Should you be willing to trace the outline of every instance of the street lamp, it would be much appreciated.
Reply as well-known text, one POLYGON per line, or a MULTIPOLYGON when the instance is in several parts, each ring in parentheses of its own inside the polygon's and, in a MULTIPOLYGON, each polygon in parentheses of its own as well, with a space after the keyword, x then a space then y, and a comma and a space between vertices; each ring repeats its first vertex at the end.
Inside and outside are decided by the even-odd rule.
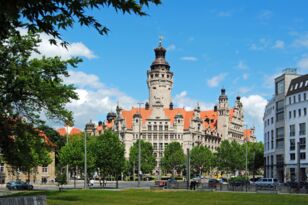
POLYGON ((139 123, 139 132, 138 136, 139 134, 138 149, 138 187, 140 187, 141 179, 141 141, 140 143, 141 139, 141 124, 142 116, 140 111, 141 109, 141 105, 144 103, 138 103, 139 107, 139 111, 138 111, 140 115, 138 116, 140 116, 139 123))
MULTIPOLYGON (((69 177, 70 179, 69 174, 69 166, 67 163, 66 168, 66 179, 67 183, 69 183, 69 179, 70 181, 69 177)), ((65 126, 66 130, 66 144, 67 146, 69 141, 68 140, 68 127, 69 129, 67 122, 66 124, 66 128, 65 126)))
POLYGON ((90 132, 95 131, 95 126, 90 119, 90 122, 86 124, 85 128, 84 137, 84 189, 87 189, 88 187, 87 178, 88 180, 87 167, 87 132, 92 133, 90 132))
MULTIPOLYGON (((246 186, 246 191, 247 193, 247 188, 248 172, 248 140, 246 135, 245 137, 245 129, 243 133, 244 137, 244 140, 246 143, 245 142, 246 146, 246 151, 245 158, 246 158, 245 162, 246 160, 245 165, 246 165, 245 167, 246 183, 245 182, 246 186)), ((244 125, 246 130, 247 130, 247 126, 246 124, 244 125)))

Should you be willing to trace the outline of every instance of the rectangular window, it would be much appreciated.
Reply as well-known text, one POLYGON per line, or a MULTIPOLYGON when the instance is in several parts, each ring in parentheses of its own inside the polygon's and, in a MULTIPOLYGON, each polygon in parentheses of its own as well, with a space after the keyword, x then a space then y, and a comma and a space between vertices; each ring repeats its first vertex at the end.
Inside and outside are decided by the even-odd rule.
POLYGON ((163 150, 163 143, 159 143, 159 149, 162 150, 163 150))
POLYGON ((148 125, 148 131, 151 131, 152 130, 152 126, 150 125, 148 125))
POLYGON ((276 115, 276 122, 283 121, 284 119, 284 113, 282 112, 278 113, 276 115))
POLYGON ((298 102, 302 101, 301 100, 301 94, 299 94, 298 97, 298 102))
POLYGON ((277 128, 276 131, 276 148, 283 148, 284 146, 284 129, 282 126, 281 128, 277 128))
POLYGON ((290 151, 296 150, 295 149, 295 139, 290 139, 290 151))
POLYGON ((289 99, 289 104, 291 104, 291 97, 287 98, 289 99))
POLYGON ((296 118, 296 110, 293 110, 293 117, 296 118))
POLYGON ((306 158, 306 153, 304 152, 302 153, 300 153, 300 158, 301 160, 305 160, 306 158))
POLYGON ((301 109, 298 109, 298 116, 301 117, 301 109))
POLYGON ((163 126, 161 125, 159 125, 159 130, 162 131, 163 130, 163 126))
POLYGON ((296 103, 296 96, 294 94, 293 99, 293 103, 296 103))
POLYGON ((4 173, 4 163, 0 163, 0 173, 4 173))
POLYGON ((279 100, 281 101, 276 102, 276 111, 279 112, 283 111, 284 109, 284 100, 279 100))
POLYGON ((295 125, 293 124, 294 125, 290 125, 290 137, 296 136, 295 135, 295 125))
POLYGON ((46 166, 47 167, 42 167, 42 171, 43 173, 47 173, 48 171, 48 167, 46 166))
POLYGON ((295 160, 295 155, 296 154, 292 153, 290 155, 290 160, 295 160))
POLYGON ((274 132, 275 131, 271 130, 271 149, 274 149, 274 132))
POLYGON ((153 149, 156 150, 157 150, 157 143, 154 143, 153 145, 153 149))
POLYGON ((274 120, 273 116, 272 118, 271 116, 271 124, 273 124, 274 120))
POLYGON ((284 80, 280 80, 282 81, 277 82, 275 88, 276 86, 276 95, 283 94, 284 93, 285 85, 284 80))
POLYGON ((303 96, 303 100, 306 101, 306 93, 304 93, 303 96))
POLYGON ((168 128, 168 125, 165 125, 165 129, 167 132, 168 128))
POLYGON ((303 108, 304 116, 308 115, 307 114, 307 108, 303 108))
POLYGON ((292 113, 293 112, 289 111, 289 119, 293 118, 292 117, 292 113))
POLYGON ((303 150, 301 149, 306 149, 306 138, 301 138, 299 139, 300 141, 300 149, 303 150))
POLYGON ((306 133, 306 123, 300 123, 299 126, 299 135, 305 135, 306 133))
POLYGON ((153 128, 154 131, 157 131, 157 125, 154 125, 153 128))

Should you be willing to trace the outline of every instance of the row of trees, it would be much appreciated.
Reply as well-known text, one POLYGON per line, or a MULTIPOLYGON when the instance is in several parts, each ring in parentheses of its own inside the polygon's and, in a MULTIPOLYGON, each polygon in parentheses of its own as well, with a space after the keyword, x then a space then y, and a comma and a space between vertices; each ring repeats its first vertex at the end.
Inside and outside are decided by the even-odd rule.
MULTIPOLYGON (((245 170, 245 165, 246 158, 245 156, 247 144, 248 168, 251 173, 256 174, 259 169, 263 167, 263 143, 254 143, 240 144, 236 142, 223 141, 215 154, 205 146, 194 146, 190 152, 191 172, 194 175, 201 175, 205 173, 216 172, 235 175, 237 171, 241 171, 245 170)), ((109 131, 96 138, 89 138, 87 142, 88 150, 87 161, 88 159, 88 170, 89 176, 98 174, 103 181, 109 176, 113 176, 117 181, 122 174, 133 176, 138 173, 136 168, 138 164, 138 140, 133 144, 130 150, 129 158, 126 162, 124 155, 125 151, 124 145, 120 141, 116 133, 109 131)), ((71 171, 74 175, 83 173, 84 163, 84 144, 83 137, 75 137, 66 145, 60 150, 59 157, 61 166, 69 165, 71 171)), ((186 168, 187 157, 184 153, 183 149, 180 143, 176 142, 172 142, 164 149, 164 155, 161 159, 161 166, 164 173, 169 173, 174 176, 177 173, 184 173, 186 168)), ((151 143, 140 140, 141 150, 141 173, 151 175, 156 166, 156 157, 151 143)))

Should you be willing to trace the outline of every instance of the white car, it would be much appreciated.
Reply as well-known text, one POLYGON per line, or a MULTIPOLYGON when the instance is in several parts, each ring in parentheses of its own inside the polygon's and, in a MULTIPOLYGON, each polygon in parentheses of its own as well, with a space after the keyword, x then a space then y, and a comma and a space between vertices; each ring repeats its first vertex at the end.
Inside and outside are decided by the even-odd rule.
POLYGON ((255 182, 255 185, 258 187, 275 187, 279 185, 278 179, 270 178, 260 178, 259 180, 255 182))

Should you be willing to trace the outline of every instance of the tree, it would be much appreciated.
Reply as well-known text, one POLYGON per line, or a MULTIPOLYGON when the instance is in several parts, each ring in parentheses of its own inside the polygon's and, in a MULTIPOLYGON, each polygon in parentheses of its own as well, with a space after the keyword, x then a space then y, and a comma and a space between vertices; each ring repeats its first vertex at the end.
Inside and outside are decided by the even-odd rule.
POLYGON ((256 143, 248 143, 248 154, 249 152, 248 159, 248 168, 250 172, 252 172, 254 178, 258 171, 258 170, 263 168, 264 166, 264 146, 262 142, 258 142, 256 143))
POLYGON ((116 178, 116 186, 118 189, 118 178, 125 167, 125 158, 124 156, 125 150, 124 146, 119 139, 118 135, 115 133, 109 130, 110 131, 107 131, 103 134, 99 136, 96 142, 95 147, 95 166, 99 169, 99 173, 104 183, 106 176, 111 175, 115 176, 116 178))
MULTIPOLYGON (((155 167, 156 164, 156 160, 154 155, 153 148, 151 143, 140 140, 141 152, 141 169, 142 173, 148 173, 152 172, 155 167)), ((130 167, 132 167, 138 163, 138 146, 139 140, 137 140, 130 149, 129 160, 130 167)))
POLYGON ((73 100, 78 98, 77 94, 73 85, 64 84, 63 78, 68 76, 67 66, 71 66, 75 67, 81 61, 77 57, 69 60, 63 61, 58 57, 51 58, 33 59, 30 58, 31 52, 35 50, 39 40, 37 35, 29 34, 24 36, 14 35, 0 44, 0 65, 1 69, 0 74, 0 137, 0 146, 3 150, 8 148, 3 146, 7 144, 10 136, 21 137, 16 133, 16 129, 24 128, 28 125, 33 124, 38 125, 42 125, 44 121, 40 119, 43 112, 49 119, 65 121, 72 121, 72 113, 65 108, 65 105, 73 100))
POLYGON ((57 38, 61 39, 61 36, 59 32, 60 29, 66 30, 68 28, 72 28, 75 22, 77 22, 83 26, 92 26, 102 35, 107 34, 108 28, 104 26, 92 16, 86 14, 91 12, 91 10, 108 7, 111 7, 118 11, 125 13, 133 13, 140 16, 145 16, 144 7, 148 7, 150 3, 157 5, 162 1, 158 0, 139 0, 139 2, 132 0, 90 0, 86 1, 72 0, 57 0, 41 1, 19 0, 12 0, 10 1, 2 1, 0 9, 0 23, 1 27, 0 32, 0 40, 8 38, 12 33, 16 32, 18 27, 27 27, 32 33, 43 32, 51 36, 51 43, 56 43, 55 39, 57 38))
POLYGON ((240 170, 244 170, 245 166, 245 151, 244 146, 243 146, 238 143, 234 141, 230 142, 226 140, 222 141, 215 154, 215 159, 218 170, 223 172, 230 173, 230 172, 234 174, 238 171, 240 170))
POLYGON ((14 128, 14 135, 11 135, 8 140, 5 141, 4 148, 2 150, 4 161, 8 163, 13 169, 14 172, 15 170, 18 178, 18 172, 21 171, 28 175, 28 180, 30 180, 30 175, 32 171, 36 171, 37 166, 46 166, 52 162, 49 153, 51 150, 53 145, 48 143, 50 142, 45 138, 45 134, 39 130, 34 128, 31 124, 27 124, 21 120, 15 120, 13 130, 14 128))
POLYGON ((59 156, 60 160, 60 163, 62 166, 69 165, 71 173, 72 171, 74 175, 74 187, 76 187, 76 177, 78 172, 81 173, 84 166, 84 143, 82 139, 83 138, 75 137, 70 140, 70 142, 63 147, 61 148, 59 156))
POLYGON ((185 158, 184 154, 183 149, 180 143, 176 142, 172 142, 165 148, 164 153, 164 155, 162 159, 162 165, 163 169, 167 171, 167 172, 171 172, 173 177, 176 171, 180 171, 183 167, 185 162, 185 158))
POLYGON ((203 146, 195 146, 197 147, 193 147, 190 154, 191 160, 191 166, 196 174, 198 174, 201 176, 203 172, 209 172, 212 166, 213 155, 212 153, 207 147, 203 146))

